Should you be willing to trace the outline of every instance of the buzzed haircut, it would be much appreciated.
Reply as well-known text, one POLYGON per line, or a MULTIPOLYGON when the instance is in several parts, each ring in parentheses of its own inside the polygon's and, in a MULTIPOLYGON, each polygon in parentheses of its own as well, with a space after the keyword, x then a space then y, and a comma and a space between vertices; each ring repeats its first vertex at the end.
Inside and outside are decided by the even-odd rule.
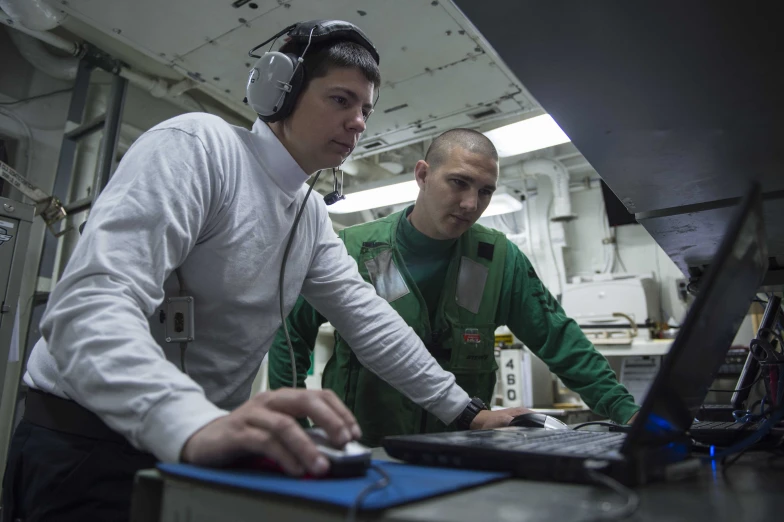
POLYGON ((460 148, 470 152, 487 156, 498 162, 498 154, 496 149, 492 142, 483 134, 475 130, 463 128, 457 128, 446 131, 435 138, 426 152, 425 161, 434 169, 444 162, 453 148, 460 148))

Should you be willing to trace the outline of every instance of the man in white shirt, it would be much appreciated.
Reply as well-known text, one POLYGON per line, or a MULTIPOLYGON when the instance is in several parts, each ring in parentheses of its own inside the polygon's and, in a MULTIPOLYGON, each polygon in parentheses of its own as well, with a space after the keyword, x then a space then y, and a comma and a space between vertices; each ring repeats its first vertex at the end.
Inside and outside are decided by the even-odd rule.
MULTIPOLYGON (((278 283, 285 243, 306 193, 305 181, 316 171, 341 164, 359 140, 380 81, 376 49, 358 29, 343 22, 301 23, 288 32, 292 66, 305 77, 275 103, 273 114, 262 114, 250 132, 207 114, 188 114, 163 122, 140 137, 129 150, 91 212, 86 228, 61 280, 52 292, 41 326, 43 337, 32 351, 24 381, 30 386, 24 419, 14 434, 3 484, 4 517, 8 520, 127 520, 133 473, 160 460, 204 465, 227 465, 251 454, 271 456, 289 474, 324 474, 329 465, 294 419, 307 416, 326 430, 335 445, 362 436, 355 418, 332 392, 285 389, 249 397, 251 384, 280 324, 278 283), (165 340, 166 299, 185 295, 193 298, 195 337, 184 349, 165 340)), ((286 262, 283 307, 287 315, 301 293, 345 335, 363 364, 447 424, 458 418, 473 428, 506 425, 514 412, 475 411, 468 396, 429 354, 416 335, 357 272, 357 267, 333 232, 322 197, 308 198, 286 262)), ((261 80, 271 62, 282 57, 264 55, 257 64, 261 80)), ((258 111, 258 93, 251 82, 248 103, 258 111)))

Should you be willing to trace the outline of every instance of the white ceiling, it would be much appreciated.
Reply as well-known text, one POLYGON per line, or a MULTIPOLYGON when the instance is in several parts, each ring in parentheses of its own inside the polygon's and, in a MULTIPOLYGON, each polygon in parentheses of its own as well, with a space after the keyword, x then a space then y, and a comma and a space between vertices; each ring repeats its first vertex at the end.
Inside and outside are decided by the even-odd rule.
POLYGON ((185 74, 202 81, 216 98, 235 103, 241 101, 250 61, 246 51, 295 21, 325 18, 343 19, 359 25, 379 49, 383 82, 379 101, 366 133, 354 154, 357 158, 420 141, 456 126, 477 126, 496 118, 525 113, 540 109, 521 85, 451 2, 427 0, 258 0, 251 2, 228 0, 62 0, 62 8, 78 20, 66 26, 69 30, 118 55, 138 70, 154 72, 166 69, 170 78, 185 74), (484 117, 471 117, 478 112, 486 113, 484 117))

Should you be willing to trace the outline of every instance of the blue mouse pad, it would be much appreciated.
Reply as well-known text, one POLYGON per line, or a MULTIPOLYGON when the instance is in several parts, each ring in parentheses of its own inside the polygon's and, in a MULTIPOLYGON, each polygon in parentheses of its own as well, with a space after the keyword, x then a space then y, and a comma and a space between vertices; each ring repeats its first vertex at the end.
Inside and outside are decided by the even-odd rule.
MULTIPOLYGON (((158 467, 162 472, 180 477, 253 491, 276 494, 323 502, 345 507, 352 506, 361 492, 369 485, 377 483, 382 477, 376 470, 370 469, 365 477, 342 479, 297 479, 280 474, 257 471, 206 468, 185 464, 158 463, 158 467)), ((419 466, 374 460, 373 464, 383 469, 390 478, 389 485, 382 489, 370 492, 362 503, 362 509, 382 509, 503 479, 509 477, 510 473, 475 471, 419 466)))

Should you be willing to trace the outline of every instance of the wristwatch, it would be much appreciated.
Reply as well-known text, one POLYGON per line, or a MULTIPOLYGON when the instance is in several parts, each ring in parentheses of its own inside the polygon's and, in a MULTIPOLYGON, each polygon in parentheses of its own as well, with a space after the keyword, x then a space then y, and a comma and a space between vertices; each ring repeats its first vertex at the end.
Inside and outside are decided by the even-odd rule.
POLYGON ((460 415, 456 418, 455 422, 458 429, 463 430, 469 430, 472 422, 479 412, 483 410, 489 410, 482 400, 476 397, 473 397, 467 406, 460 415))

